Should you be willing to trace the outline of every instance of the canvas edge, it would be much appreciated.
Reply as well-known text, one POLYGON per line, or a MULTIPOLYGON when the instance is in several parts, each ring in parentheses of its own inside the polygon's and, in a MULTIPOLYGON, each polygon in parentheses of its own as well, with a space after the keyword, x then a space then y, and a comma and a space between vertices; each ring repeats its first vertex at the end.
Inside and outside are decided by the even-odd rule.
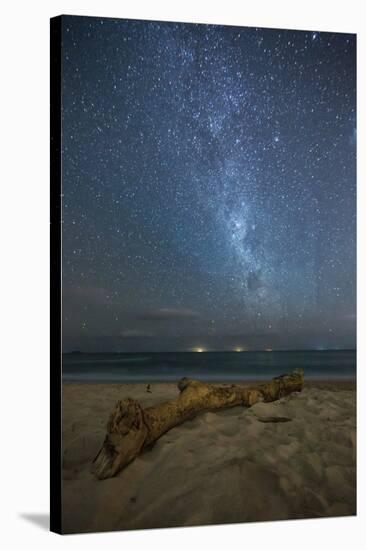
POLYGON ((50 19, 50 531, 62 534, 62 504, 61 493, 62 449, 61 432, 62 412, 61 406, 62 400, 61 332, 61 174, 61 38, 62 16, 58 16, 50 19))

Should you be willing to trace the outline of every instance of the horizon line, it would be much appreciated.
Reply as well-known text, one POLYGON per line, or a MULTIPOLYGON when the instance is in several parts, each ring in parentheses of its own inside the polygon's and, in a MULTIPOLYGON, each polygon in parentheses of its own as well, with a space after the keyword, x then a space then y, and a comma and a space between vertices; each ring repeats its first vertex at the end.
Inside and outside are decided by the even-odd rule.
POLYGON ((84 351, 80 350, 62 351, 62 355, 71 354, 107 354, 126 353, 130 354, 153 353, 222 353, 242 353, 263 352, 267 353, 282 352, 308 352, 339 351, 352 351, 356 352, 358 348, 350 348, 345 348, 292 348, 270 349, 271 348, 263 349, 219 349, 211 350, 207 349, 171 350, 153 351, 149 350, 133 351, 84 351))

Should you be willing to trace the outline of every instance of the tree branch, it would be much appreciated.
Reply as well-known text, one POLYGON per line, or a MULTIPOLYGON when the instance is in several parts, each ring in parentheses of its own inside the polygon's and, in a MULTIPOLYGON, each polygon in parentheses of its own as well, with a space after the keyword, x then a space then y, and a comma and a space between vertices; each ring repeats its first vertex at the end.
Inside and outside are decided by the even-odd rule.
POLYGON ((287 374, 274 378, 270 382, 251 387, 243 385, 219 386, 185 378, 181 379, 178 384, 180 394, 176 399, 145 409, 137 401, 130 398, 118 401, 110 416, 107 426, 107 433, 102 447, 94 460, 93 469, 97 478, 104 479, 114 476, 144 450, 169 430, 203 411, 216 410, 238 406, 249 407, 260 401, 267 402, 274 401, 293 392, 302 390, 304 379, 303 369, 295 369, 291 374, 287 374))

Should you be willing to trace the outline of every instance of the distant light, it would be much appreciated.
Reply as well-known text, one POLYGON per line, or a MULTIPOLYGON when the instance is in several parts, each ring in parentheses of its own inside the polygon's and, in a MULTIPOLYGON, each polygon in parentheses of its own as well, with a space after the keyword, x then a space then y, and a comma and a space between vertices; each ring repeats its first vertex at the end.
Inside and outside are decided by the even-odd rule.
POLYGON ((239 347, 237 347, 233 350, 236 352, 242 352, 243 350, 243 348, 239 347))
POLYGON ((271 352, 274 350, 271 348, 266 348, 265 351, 267 352, 271 352))
POLYGON ((206 351, 204 348, 200 347, 196 348, 194 348, 193 351, 196 352, 201 353, 206 351))

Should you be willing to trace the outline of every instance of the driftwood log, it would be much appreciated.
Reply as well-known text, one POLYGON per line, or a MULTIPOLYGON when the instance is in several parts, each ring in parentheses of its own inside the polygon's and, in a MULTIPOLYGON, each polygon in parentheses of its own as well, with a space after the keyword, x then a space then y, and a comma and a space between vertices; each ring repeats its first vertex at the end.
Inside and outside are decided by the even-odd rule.
POLYGON ((139 402, 130 398, 118 401, 110 416, 107 426, 107 433, 102 447, 94 460, 93 471, 97 478, 104 479, 114 476, 129 463, 135 459, 143 450, 150 446, 167 431, 202 412, 222 409, 240 405, 245 407, 249 407, 258 402, 272 402, 293 392, 302 390, 304 377, 302 369, 296 369, 291 373, 277 377, 268 382, 251 387, 242 385, 219 386, 185 378, 181 379, 178 384, 180 394, 176 399, 151 407, 143 409, 139 402))

